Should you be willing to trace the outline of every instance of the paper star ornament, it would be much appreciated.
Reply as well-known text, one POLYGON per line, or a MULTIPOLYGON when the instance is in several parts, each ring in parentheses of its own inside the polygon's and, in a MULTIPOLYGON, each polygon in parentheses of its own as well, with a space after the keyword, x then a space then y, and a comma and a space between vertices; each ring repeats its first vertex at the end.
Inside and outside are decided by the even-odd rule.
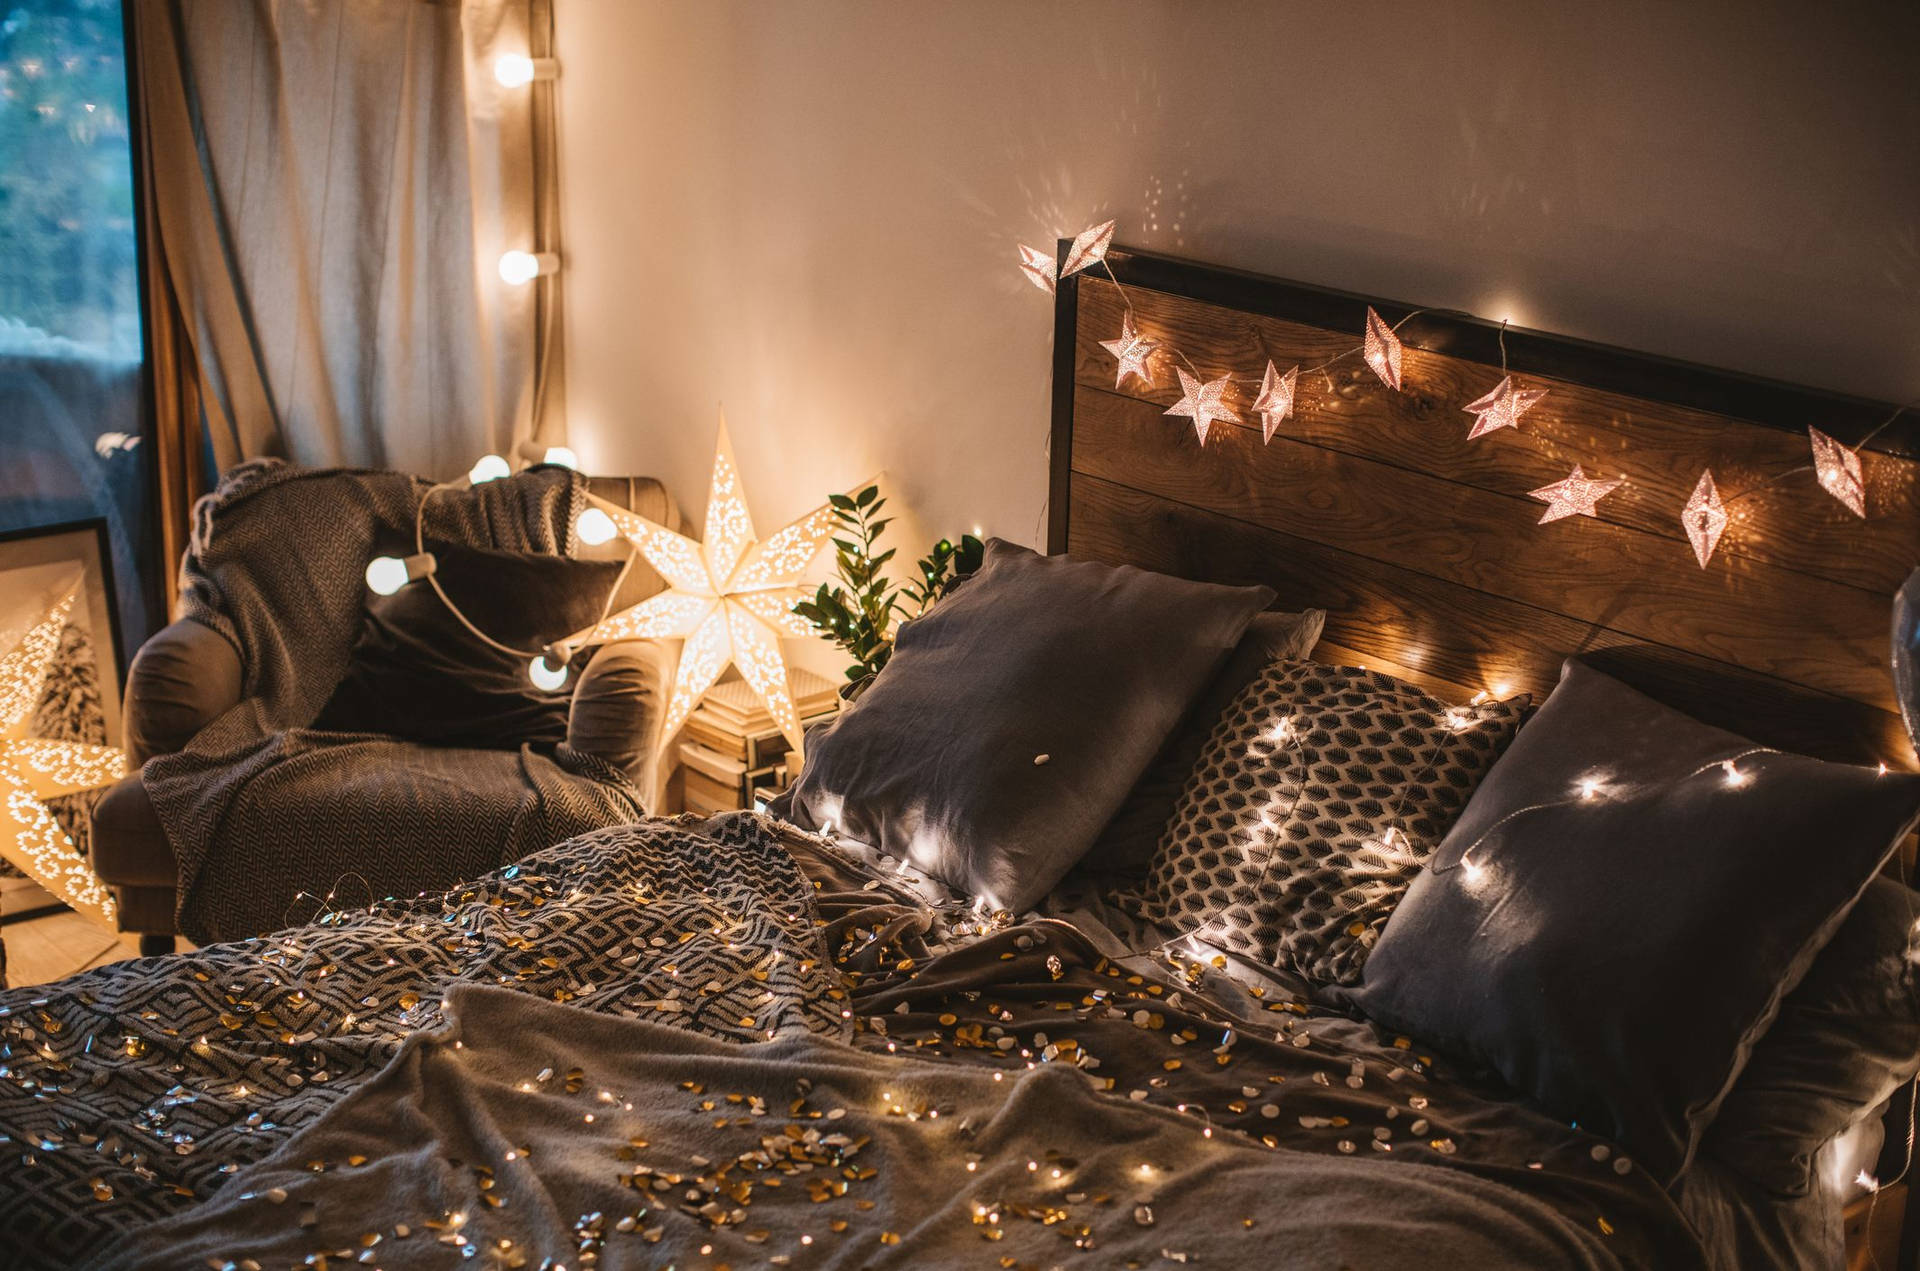
POLYGON ((812 636, 812 627, 792 613, 792 605, 809 594, 799 581, 802 572, 829 537, 834 523, 830 506, 822 505, 763 540, 756 539, 724 421, 719 430, 703 544, 598 498, 592 500, 668 584, 668 589, 567 639, 571 647, 642 638, 679 638, 684 642, 662 725, 662 740, 672 737, 729 664, 734 665, 765 705, 797 756, 803 753, 803 739, 779 638, 812 636))
POLYGON ((1393 330, 1370 305, 1367 311, 1363 350, 1363 359, 1382 381, 1397 392, 1402 388, 1402 343, 1393 330))
POLYGON ((1292 414, 1299 367, 1295 366, 1283 375, 1279 374, 1274 363, 1269 361, 1265 370, 1261 392, 1253 406, 1254 412, 1260 416, 1264 442, 1269 444, 1279 424, 1292 414))
POLYGON ((1091 227, 1078 235, 1071 246, 1066 259, 1060 266, 1059 276, 1065 278, 1093 266, 1104 259, 1114 234, 1116 221, 1110 220, 1102 224, 1091 227))
POLYGON ((1116 377, 1116 388, 1123 384, 1128 375, 1137 375, 1146 385, 1151 386, 1153 381, 1148 363, 1152 355, 1159 347, 1158 343, 1140 336, 1135 329, 1131 313, 1123 317, 1122 332, 1116 340, 1100 341, 1101 345, 1118 359, 1118 369, 1116 377))
POLYGON ((1056 261, 1053 255, 1025 245, 1020 245, 1021 270, 1034 285, 1051 295, 1056 292, 1056 261))
POLYGON ((1520 418, 1548 394, 1546 389, 1523 388, 1515 385, 1510 377, 1504 377, 1492 391, 1464 407, 1465 411, 1475 415, 1476 419, 1468 435, 1468 440, 1473 440, 1498 429, 1514 427, 1520 418))
POLYGON ((1861 461, 1855 451, 1815 428, 1808 428, 1816 474, 1820 485, 1858 517, 1866 518, 1866 502, 1861 461))
POLYGON ((76 582, 0 659, 0 854, 62 902, 111 928, 116 910, 112 896, 45 805, 47 800, 110 784, 125 774, 125 754, 115 747, 29 737, 26 731, 79 590, 76 582))
POLYGON ((1200 443, 1204 447, 1212 422, 1217 420, 1240 422, 1240 418, 1223 400, 1231 385, 1231 376, 1202 383, 1183 369, 1176 368, 1183 394, 1182 398, 1164 414, 1190 416, 1200 443))
POLYGON ((1718 493, 1710 470, 1704 470, 1683 511, 1682 522, 1701 569, 1706 567, 1729 520, 1728 514, 1718 493))
POLYGON ((1573 515, 1596 516, 1596 503, 1622 484, 1621 479, 1596 481, 1586 477, 1577 463, 1569 476, 1562 481, 1530 491, 1528 496, 1549 504, 1538 523, 1545 524, 1573 515))

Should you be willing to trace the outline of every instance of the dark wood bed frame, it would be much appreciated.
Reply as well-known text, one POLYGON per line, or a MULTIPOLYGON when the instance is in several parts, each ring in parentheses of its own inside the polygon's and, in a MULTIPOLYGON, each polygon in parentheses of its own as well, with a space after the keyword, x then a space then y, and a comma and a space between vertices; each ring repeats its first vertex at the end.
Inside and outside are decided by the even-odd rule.
MULTIPOLYGON (((1724 499, 1810 463, 1807 425, 1852 445, 1891 416, 1895 407, 1520 329, 1505 329, 1506 366, 1519 382, 1551 390, 1521 424, 1531 439, 1502 430, 1468 443, 1465 407, 1501 378, 1500 324, 1453 312, 1423 311, 1403 324, 1405 392, 1390 391, 1356 355, 1299 380, 1296 411, 1264 445, 1248 388, 1229 399, 1246 424, 1217 424, 1202 448, 1187 419, 1162 413, 1181 396, 1170 360, 1156 354, 1154 383, 1114 386, 1115 359, 1098 344, 1120 333, 1122 294, 1099 266, 1057 285, 1047 548, 1214 582, 1269 584, 1280 608, 1322 607, 1329 613, 1318 657, 1386 669, 1461 701, 1478 691, 1548 693, 1565 658, 1577 655, 1688 713, 1770 745, 1849 762, 1920 768, 1897 713, 1889 672, 1891 595, 1920 560, 1920 418, 1908 414, 1875 434, 1862 453, 1870 517, 1862 522, 1819 487, 1811 470, 1787 476, 1739 504, 1707 570, 1697 565, 1678 517, 1703 468, 1711 468, 1724 499), (1543 506, 1526 492, 1562 479, 1577 462, 1591 476, 1629 481, 1599 504, 1599 515, 1537 525, 1543 506)), ((1312 366, 1359 344, 1368 305, 1396 324, 1416 307, 1114 247, 1106 262, 1129 295, 1140 334, 1174 344, 1203 376, 1258 377, 1267 364, 1312 366)), ((1920 1218, 1908 1220, 1898 1265, 1914 1268, 1920 1218)), ((1906 1141, 1905 1108, 1888 1122, 1889 1143, 1906 1141)), ((1905 1198, 1882 1195, 1875 1218, 1900 1214, 1905 1198)))

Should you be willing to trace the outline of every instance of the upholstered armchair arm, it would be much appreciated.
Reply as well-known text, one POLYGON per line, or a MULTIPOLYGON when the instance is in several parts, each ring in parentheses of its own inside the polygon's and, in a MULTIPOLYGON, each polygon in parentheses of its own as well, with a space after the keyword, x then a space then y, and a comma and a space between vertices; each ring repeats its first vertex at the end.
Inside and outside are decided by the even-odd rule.
POLYGON ((573 749, 597 756, 625 770, 647 796, 649 807, 658 807, 659 729, 663 719, 666 691, 675 669, 675 652, 661 641, 632 639, 603 646, 590 659, 572 696, 567 741, 573 749))
POLYGON ((241 701, 243 676, 240 654, 223 634, 195 620, 179 619, 156 633, 141 647, 130 668, 125 701, 124 732, 129 768, 136 769, 153 755, 181 751, 203 727, 241 701))

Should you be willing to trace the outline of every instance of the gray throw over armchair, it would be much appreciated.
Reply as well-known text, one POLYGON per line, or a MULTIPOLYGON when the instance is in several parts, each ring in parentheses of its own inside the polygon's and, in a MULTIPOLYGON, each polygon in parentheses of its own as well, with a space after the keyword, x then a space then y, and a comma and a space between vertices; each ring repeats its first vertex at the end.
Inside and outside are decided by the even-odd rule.
MULTIPOLYGON (((222 631, 190 616, 179 618, 149 639, 133 660, 125 692, 125 736, 130 774, 107 791, 94 812, 92 838, 93 865, 116 899, 120 930, 139 933, 142 953, 170 952, 177 932, 179 859, 140 771, 153 757, 181 752, 208 726, 246 700, 249 680, 241 649, 222 631)), ((674 650, 655 641, 626 641, 597 649, 577 681, 569 705, 567 746, 622 770, 645 795, 647 808, 657 808, 663 780, 658 754, 663 692, 674 672, 674 650)), ((593 478, 593 494, 677 529, 678 511, 660 484, 648 478, 593 478)), ((638 560, 614 601, 616 607, 631 604, 660 588, 660 581, 638 560)), ((261 859, 248 865, 269 875, 275 862, 261 859)), ((357 805, 343 814, 369 815, 357 805)))

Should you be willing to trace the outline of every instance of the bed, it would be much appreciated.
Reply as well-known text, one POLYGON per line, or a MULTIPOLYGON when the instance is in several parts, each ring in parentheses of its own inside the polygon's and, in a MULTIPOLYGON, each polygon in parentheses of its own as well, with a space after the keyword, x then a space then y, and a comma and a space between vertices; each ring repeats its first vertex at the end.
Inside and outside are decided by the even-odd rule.
MULTIPOLYGON (((563 843, 453 891, 339 914, 261 939, 112 967, 0 999, 0 1236, 31 1266, 1003 1266, 1345 1265, 1721 1267, 1839 1262, 1842 1216, 1897 1228, 1904 1188, 1776 1201, 1704 1163, 1670 1189, 1602 1139, 1534 1108, 1485 1072, 1343 1009, 1295 975, 1203 940, 1151 929, 1078 874, 1022 913, 991 913, 885 852, 755 813, 616 826, 563 843)), ((1576 542, 1527 535, 1540 510, 1523 492, 1632 443, 1639 480, 1682 499, 1700 462, 1762 478, 1802 462, 1806 422, 1856 441, 1884 418, 1879 408, 1429 312, 1401 325, 1413 394, 1384 400, 1349 363, 1267 443, 1256 426, 1222 425, 1206 447, 1166 420, 1168 385, 1116 388, 1101 342, 1127 311, 1201 362, 1321 361, 1351 345, 1370 307, 1398 322, 1407 308, 1117 249, 1102 275, 1063 279, 1057 295, 1049 550, 1208 582, 1265 584, 1280 604, 1328 611, 1315 660, 1389 671, 1454 700, 1552 690, 1563 659, 1576 652, 1710 722, 1823 759, 1914 766, 1887 682, 1886 601, 1920 540, 1913 429, 1883 428, 1867 456, 1877 515, 1862 523, 1813 501, 1756 499, 1721 547, 1735 567, 1708 575, 1641 500, 1618 500, 1576 542), (1502 360, 1560 394, 1550 453, 1460 448, 1449 412, 1486 389, 1502 360)), ((1898 1102, 1886 1111, 1889 1165, 1860 1164, 1893 1178, 1911 1114, 1898 1102)))

